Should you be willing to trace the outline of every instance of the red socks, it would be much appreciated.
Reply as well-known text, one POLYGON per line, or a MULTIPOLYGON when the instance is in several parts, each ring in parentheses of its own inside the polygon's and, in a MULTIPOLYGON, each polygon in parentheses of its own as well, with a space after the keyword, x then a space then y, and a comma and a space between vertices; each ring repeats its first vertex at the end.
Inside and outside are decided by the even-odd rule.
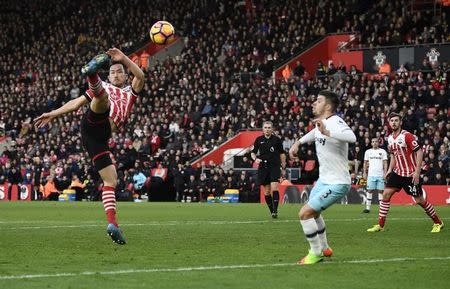
POLYGON ((379 214, 379 218, 378 222, 381 227, 384 227, 387 215, 389 211, 390 206, 390 202, 389 200, 387 201, 381 200, 380 203, 379 214))
POLYGON ((100 97, 104 95, 105 93, 105 91, 102 85, 102 82, 98 74, 93 74, 95 75, 88 76, 88 81, 89 91, 91 92, 90 96, 91 95, 94 97, 100 97))
POLYGON ((116 207, 115 188, 107 186, 102 187, 102 198, 103 204, 107 217, 108 223, 111 223, 118 227, 117 221, 116 218, 116 207))
POLYGON ((426 200, 425 204, 419 204, 425 211, 428 216, 432 219, 435 224, 441 224, 442 222, 435 211, 433 205, 427 201, 426 200))

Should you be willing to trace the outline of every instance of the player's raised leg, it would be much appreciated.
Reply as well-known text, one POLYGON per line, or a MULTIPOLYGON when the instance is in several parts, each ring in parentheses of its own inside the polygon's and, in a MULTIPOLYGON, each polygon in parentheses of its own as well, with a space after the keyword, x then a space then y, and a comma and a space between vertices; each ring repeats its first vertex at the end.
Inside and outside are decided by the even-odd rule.
POLYGON ((103 113, 109 110, 110 105, 109 102, 108 95, 104 89, 102 83, 102 81, 97 73, 99 69, 110 64, 111 60, 109 55, 105 53, 96 56, 88 63, 82 67, 81 71, 83 75, 87 77, 88 84, 89 88, 86 93, 89 95, 92 100, 90 104, 91 110, 95 113, 103 113))

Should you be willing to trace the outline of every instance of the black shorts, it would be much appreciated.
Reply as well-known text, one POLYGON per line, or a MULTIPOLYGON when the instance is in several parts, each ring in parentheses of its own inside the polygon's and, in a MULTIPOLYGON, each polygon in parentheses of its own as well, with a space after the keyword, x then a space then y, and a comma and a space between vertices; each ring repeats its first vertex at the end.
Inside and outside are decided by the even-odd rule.
POLYGON ((259 185, 268 185, 273 182, 279 182, 280 176, 281 178, 281 170, 280 165, 269 165, 262 163, 260 163, 258 170, 258 181, 259 185))
POLYGON ((94 112, 89 108, 83 116, 81 122, 81 134, 83 146, 88 153, 91 159, 94 163, 98 171, 112 164, 109 154, 108 140, 111 138, 111 126, 109 120, 109 109, 107 112, 100 114, 94 112))
POLYGON ((420 181, 418 185, 414 185, 412 181, 412 177, 404 177, 397 174, 393 172, 392 172, 388 175, 386 183, 386 187, 395 188, 399 190, 403 188, 407 194, 412 196, 414 197, 418 197, 423 195, 421 183, 420 181))

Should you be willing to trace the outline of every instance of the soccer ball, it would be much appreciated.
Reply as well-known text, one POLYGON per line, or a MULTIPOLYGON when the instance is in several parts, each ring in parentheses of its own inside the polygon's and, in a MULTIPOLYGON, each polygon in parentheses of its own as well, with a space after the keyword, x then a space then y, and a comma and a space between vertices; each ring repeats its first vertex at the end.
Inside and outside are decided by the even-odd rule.
POLYGON ((172 43, 175 39, 175 34, 174 36, 175 31, 174 28, 169 22, 165 21, 159 21, 154 24, 153 25, 150 30, 150 38, 153 43, 160 45, 166 45, 172 43))

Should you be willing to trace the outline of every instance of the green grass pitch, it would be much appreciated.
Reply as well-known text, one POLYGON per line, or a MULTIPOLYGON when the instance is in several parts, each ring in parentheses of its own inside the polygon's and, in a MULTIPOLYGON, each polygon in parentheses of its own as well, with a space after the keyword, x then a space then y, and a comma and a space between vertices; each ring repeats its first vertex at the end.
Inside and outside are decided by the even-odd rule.
POLYGON ((436 207, 437 212, 449 226, 438 234, 430 233, 432 222, 418 206, 392 206, 387 220, 386 231, 374 234, 367 233, 366 229, 376 223, 378 206, 373 206, 371 214, 361 214, 362 205, 336 205, 324 212, 329 242, 334 251, 334 257, 316 265, 302 266, 295 265, 296 261, 307 253, 308 245, 301 230, 297 216, 300 205, 285 205, 280 208, 279 220, 271 220, 266 207, 259 204, 187 204, 165 203, 118 203, 118 218, 128 242, 125 246, 115 245, 106 234, 106 222, 101 203, 14 202, 0 204, 0 289, 27 288, 257 288, 390 288, 450 288, 450 207, 436 207))

